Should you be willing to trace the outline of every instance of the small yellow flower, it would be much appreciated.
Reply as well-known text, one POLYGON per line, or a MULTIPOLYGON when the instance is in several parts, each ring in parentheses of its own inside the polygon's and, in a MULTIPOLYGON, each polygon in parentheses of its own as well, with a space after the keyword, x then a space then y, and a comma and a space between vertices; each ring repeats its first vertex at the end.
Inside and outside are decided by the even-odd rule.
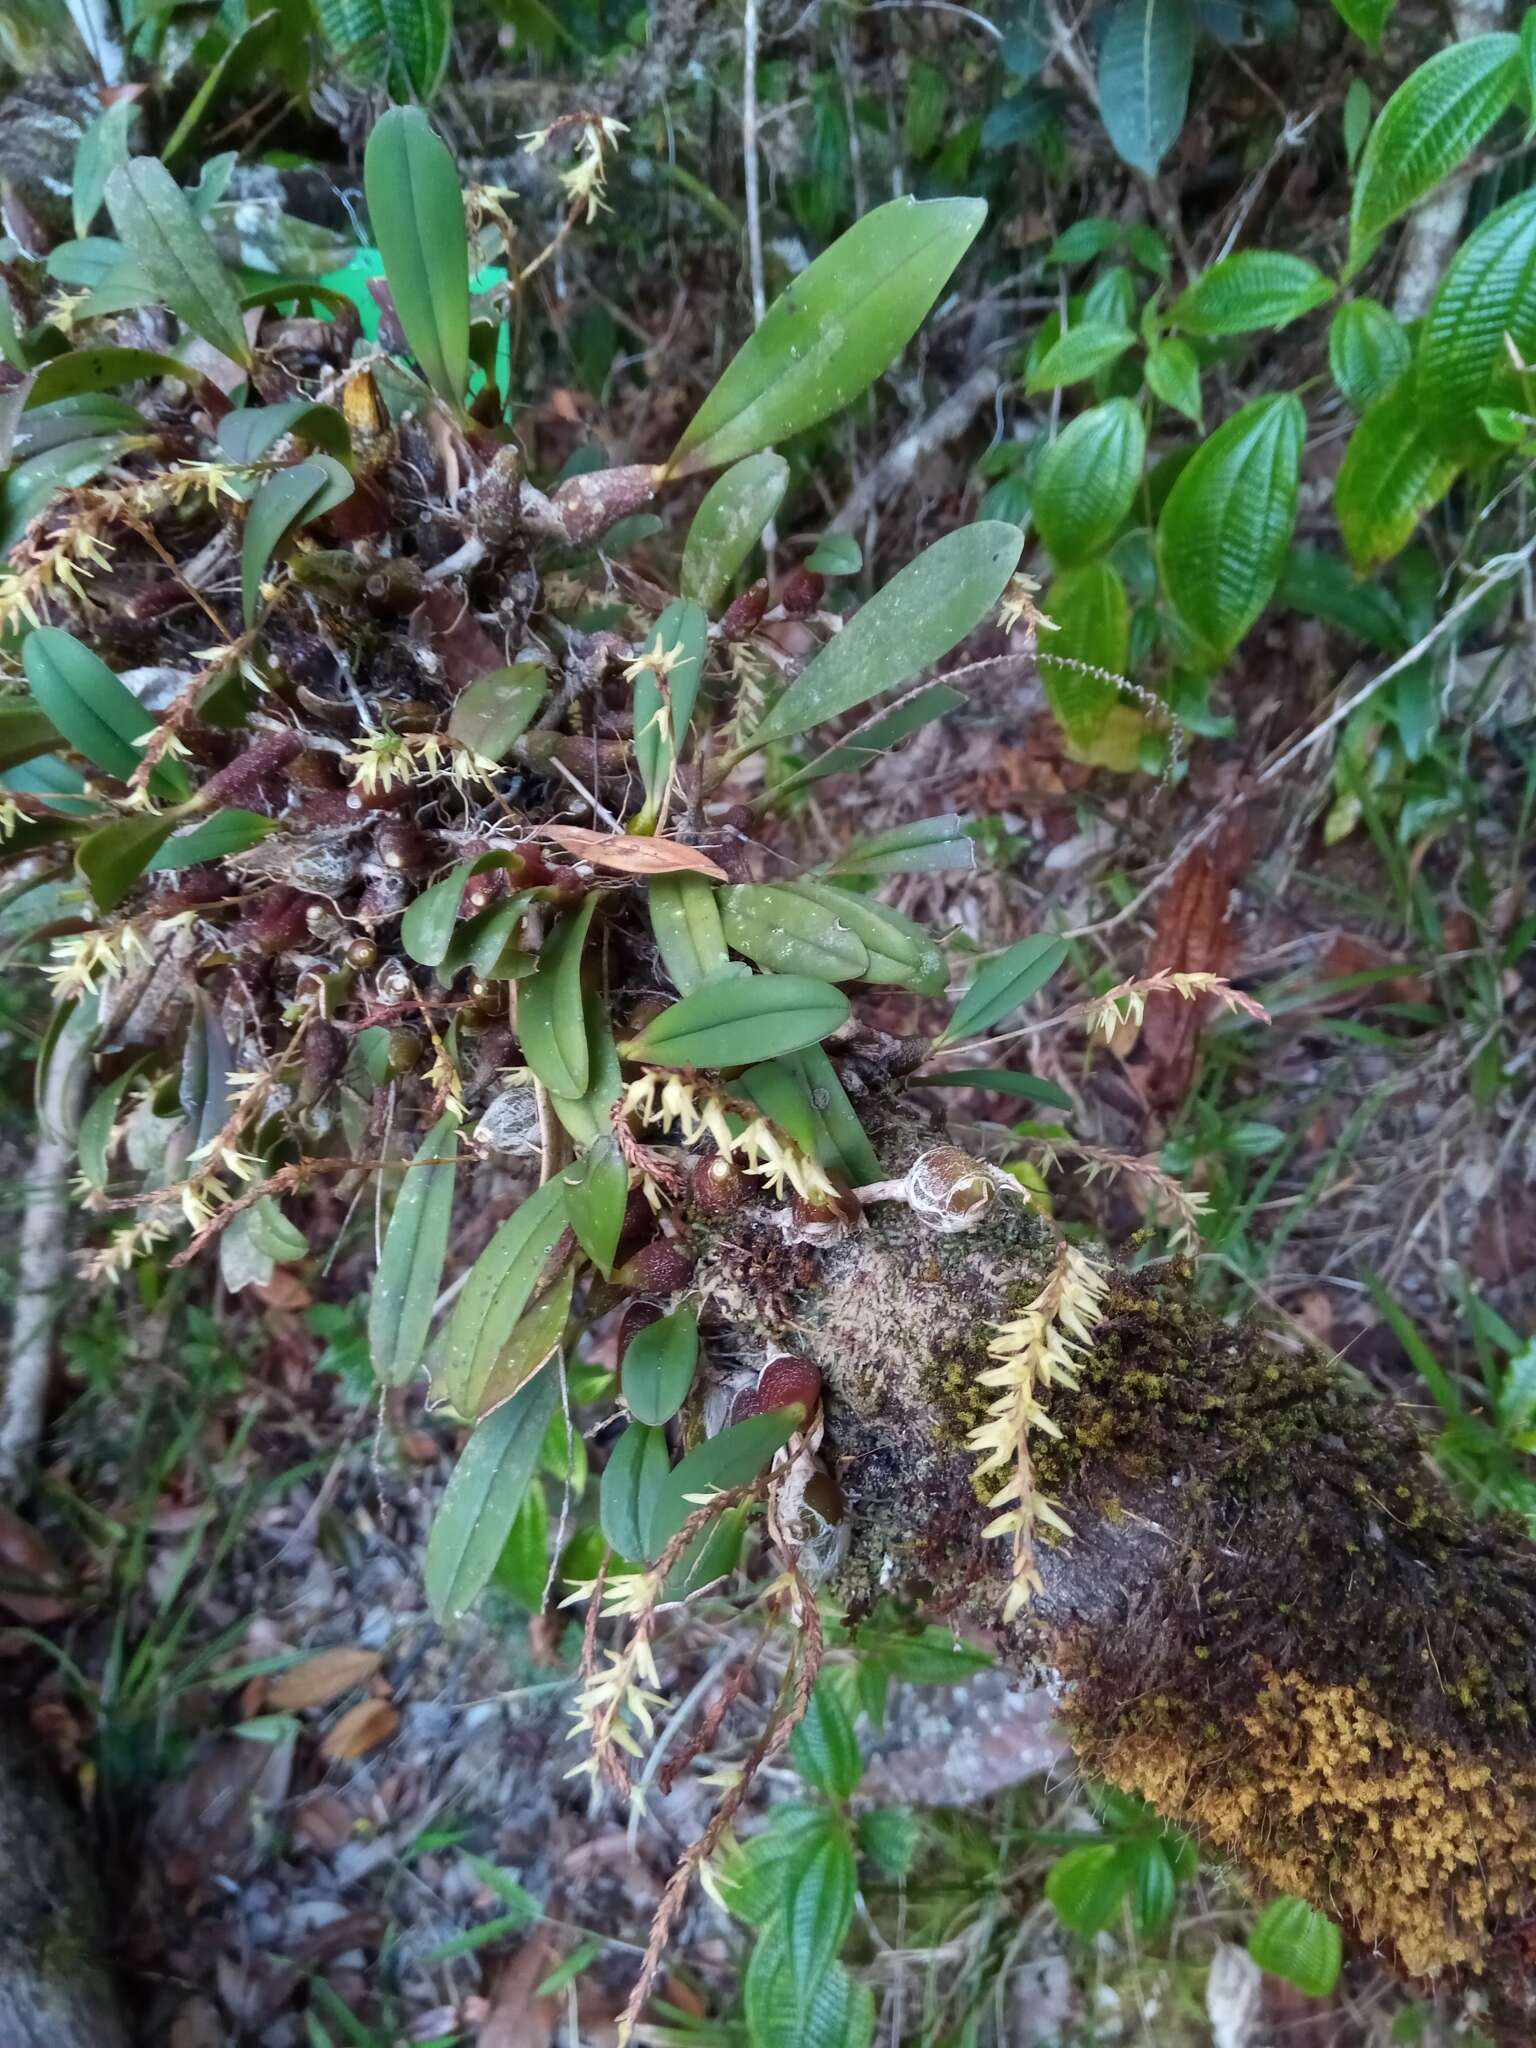
POLYGON ((651 672, 659 679, 666 680, 686 657, 685 643, 680 639, 672 648, 663 651, 661 637, 658 633, 653 645, 623 670, 625 680, 634 683, 644 672, 651 672))
POLYGON ((1006 632, 1022 623, 1032 632, 1058 630, 1057 623, 1044 614, 1035 602, 1041 585, 1033 578, 1021 572, 1010 578, 1000 602, 999 623, 1006 632))

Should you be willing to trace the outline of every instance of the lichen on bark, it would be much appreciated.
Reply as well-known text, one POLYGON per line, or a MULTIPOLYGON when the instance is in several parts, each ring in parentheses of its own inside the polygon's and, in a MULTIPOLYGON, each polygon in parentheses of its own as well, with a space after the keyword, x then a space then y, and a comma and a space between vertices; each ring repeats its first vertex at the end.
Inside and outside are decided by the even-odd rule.
MULTIPOLYGON (((998 1643, 1009 1662, 1061 1681, 1067 1727, 1085 1770, 1138 1792, 1248 1874, 1256 1890, 1300 1892, 1414 1975, 1478 1968, 1523 1999, 1519 1925, 1536 1907, 1536 1552, 1512 1523, 1472 1517, 1449 1493, 1416 1426, 1328 1357, 1278 1346, 1257 1322, 1227 1324, 1199 1300, 1188 1265, 1116 1271, 1079 1389, 1051 1401, 1061 1437, 1035 1447, 1036 1476, 1074 1531, 1039 1548, 1043 1593, 998 1643)), ((755 1327, 807 1351, 823 1372, 827 1455, 848 1501, 851 1539, 835 1590, 855 1611, 889 1588, 996 1625, 1008 1583, 1006 1543, 981 1541, 988 1514, 964 1443, 985 1402, 977 1383, 993 1328, 1037 1292, 1057 1249, 1052 1227, 1020 1202, 1003 1200, 975 1232, 937 1238, 900 1207, 871 1210, 861 1231, 829 1246, 786 1248, 762 1213, 750 1210, 713 1235, 699 1274, 706 1286, 730 1276, 724 1299, 745 1346, 755 1327)))

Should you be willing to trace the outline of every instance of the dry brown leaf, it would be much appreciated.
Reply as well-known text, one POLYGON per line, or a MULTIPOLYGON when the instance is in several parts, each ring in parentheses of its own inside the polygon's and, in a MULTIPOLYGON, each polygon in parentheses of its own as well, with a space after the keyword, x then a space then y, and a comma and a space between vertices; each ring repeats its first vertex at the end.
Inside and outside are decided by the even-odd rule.
POLYGON ((428 591, 411 619, 412 639, 429 649, 441 665, 442 678, 456 691, 505 664, 504 647, 486 631, 461 591, 440 584, 428 591))
POLYGON ((282 1311, 296 1312, 310 1306, 314 1299, 313 1294, 297 1275, 280 1268, 273 1272, 271 1279, 252 1288, 252 1293, 264 1306, 282 1311))
POLYGON ((192 1770, 166 1787, 157 1800, 150 1826, 151 1843, 167 1882, 182 1890, 202 1883, 217 1873, 244 1873, 257 1850, 257 1817, 282 1805, 289 1793, 294 1744, 290 1741, 260 1741, 231 1736, 211 1743, 192 1770))
MULTIPOLYGON (((1148 976, 1161 972, 1206 973, 1229 978, 1236 961, 1236 938, 1227 916, 1228 899, 1251 854, 1246 821, 1240 812, 1207 846, 1195 849, 1184 861, 1165 899, 1144 970, 1148 976)), ((1140 1074, 1149 1101, 1156 1110, 1172 1110, 1183 1100, 1193 1076, 1202 1024, 1208 1009, 1207 1002, 1189 1002, 1173 994, 1154 994, 1149 998, 1139 1040, 1140 1074)))
POLYGON ((73 1604, 66 1596, 64 1569, 46 1541, 29 1525, 7 1508, 0 1507, 0 1604, 20 1621, 34 1625, 60 1619, 71 1612, 73 1604))
POLYGON ((334 1793, 321 1791, 310 1795, 301 1802, 294 1816, 293 1829, 295 1838, 320 1854, 333 1855, 351 1838, 355 1818, 350 1808, 334 1793))
POLYGON ((333 1761, 359 1757, 387 1742, 399 1726, 399 1714, 387 1700, 369 1699, 348 1710, 327 1733, 320 1746, 322 1754, 333 1761))
POLYGON ((670 840, 621 833, 608 834, 573 826, 548 826, 543 834, 575 857, 590 864, 623 873, 646 877, 691 871, 722 882, 730 881, 727 873, 702 850, 670 840))
POLYGON ((1433 994, 1428 977, 1417 974, 1370 939, 1344 931, 1334 935, 1318 961, 1316 973, 1321 981, 1344 981, 1371 975, 1371 980, 1359 979, 1353 987, 1333 990, 1318 1000, 1316 1008, 1327 1013, 1369 1008, 1384 1002, 1428 1002, 1433 994))
POLYGON ((536 1998, 533 1991, 559 1960, 551 1937, 542 1930, 533 1934, 501 1968, 492 1991, 490 2009, 476 2037, 477 2048, 551 2048, 560 2011, 560 2000, 551 1996, 536 1998))
POLYGON ((267 1689, 267 1701, 274 1710, 288 1712, 325 1705, 372 1677, 381 1666, 381 1653, 354 1647, 336 1646, 320 1652, 270 1678, 267 1689))

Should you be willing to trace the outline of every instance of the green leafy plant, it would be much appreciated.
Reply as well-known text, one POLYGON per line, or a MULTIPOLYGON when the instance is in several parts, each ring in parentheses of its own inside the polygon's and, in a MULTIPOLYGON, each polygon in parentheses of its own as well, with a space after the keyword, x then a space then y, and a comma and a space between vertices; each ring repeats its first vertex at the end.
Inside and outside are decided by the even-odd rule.
POLYGON ((1116 1923, 1128 1904, 1138 1933, 1153 1936, 1166 1924, 1174 1909, 1177 1886, 1194 1878, 1199 1859, 1194 1844, 1177 1829, 1168 1828, 1142 1801, 1112 1788, 1094 1788, 1089 1796, 1102 1825, 1098 1834, 1061 1854, 1046 1878, 1046 1894, 1062 1923, 1079 1935, 1094 1936, 1116 1923))

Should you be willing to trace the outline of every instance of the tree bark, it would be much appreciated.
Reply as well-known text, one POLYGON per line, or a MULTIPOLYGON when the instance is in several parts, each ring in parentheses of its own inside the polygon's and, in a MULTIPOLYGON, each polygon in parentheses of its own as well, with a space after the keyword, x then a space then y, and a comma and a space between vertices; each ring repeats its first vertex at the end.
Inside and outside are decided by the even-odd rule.
POLYGON ((0 1725, 0 2041, 7 2048, 127 2048, 128 2039, 101 1958, 104 1946, 102 1902, 72 1814, 68 1812, 43 1761, 16 1736, 0 1725))
MULTIPOLYGON (((964 1440, 986 1413, 987 1342, 1037 1294, 1057 1255, 1052 1227, 1020 1202, 1002 1196, 973 1232, 937 1236, 908 1207, 880 1204, 840 1243, 786 1247, 771 1217, 749 1209, 714 1231, 698 1274, 736 1329, 743 1357, 760 1345, 806 1352, 823 1372, 824 1453, 848 1500, 849 1546, 835 1588, 856 1612, 889 1590, 991 1622, 1005 1660, 1057 1688, 1069 1737, 1086 1772, 1136 1792, 1246 1874, 1257 1894, 1301 1893, 1410 1976, 1478 1975, 1508 2013, 1536 2013, 1527 1967, 1528 1926, 1536 1911, 1536 1551, 1511 1521, 1472 1518, 1447 1490, 1416 1427, 1323 1354, 1282 1351, 1254 1323, 1231 1328, 1199 1302, 1187 1264, 1114 1272, 1077 1392, 1057 1388, 1045 1402, 1061 1437, 1031 1436, 1037 1480, 1074 1532, 1039 1547, 1043 1588, 1015 1626, 1001 1627, 1009 1545, 981 1537, 989 1517, 964 1440)), ((933 1136, 906 1134, 907 1161, 933 1136)))

